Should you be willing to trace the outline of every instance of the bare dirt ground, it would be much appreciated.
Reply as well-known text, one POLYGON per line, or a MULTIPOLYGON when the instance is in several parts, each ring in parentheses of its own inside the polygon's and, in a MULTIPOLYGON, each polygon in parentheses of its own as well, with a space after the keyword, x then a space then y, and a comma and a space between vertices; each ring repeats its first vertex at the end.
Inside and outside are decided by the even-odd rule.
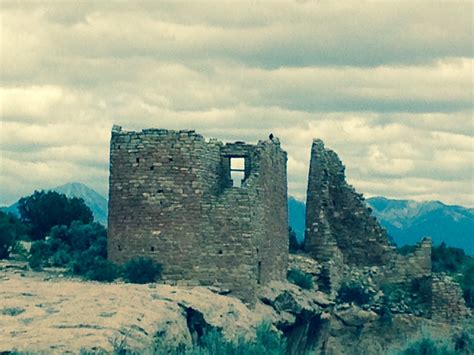
POLYGON ((125 340, 132 349, 143 349, 152 347, 154 335, 158 333, 164 342, 190 344, 191 338, 186 319, 186 309, 190 308, 197 309, 205 315, 206 321, 221 329, 231 338, 238 332, 246 332, 260 322, 263 312, 250 311, 243 303, 236 299, 219 295, 203 287, 186 288, 163 285, 137 285, 121 283, 108 284, 84 281, 64 276, 59 269, 46 272, 36 272, 28 271, 25 264, 0 262, 0 352, 17 350, 21 351, 51 353, 79 352, 83 350, 95 349, 112 350, 115 345, 125 340))

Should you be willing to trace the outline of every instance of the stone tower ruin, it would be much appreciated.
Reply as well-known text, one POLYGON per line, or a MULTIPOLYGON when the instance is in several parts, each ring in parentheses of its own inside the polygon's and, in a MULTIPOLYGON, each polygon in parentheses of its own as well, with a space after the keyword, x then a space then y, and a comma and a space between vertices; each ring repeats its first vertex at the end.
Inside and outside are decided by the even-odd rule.
POLYGON ((315 139, 312 145, 307 195, 306 214, 305 249, 316 260, 327 261, 332 258, 339 257, 345 263, 349 265, 365 266, 386 264, 391 258, 393 254, 393 249, 390 245, 386 231, 379 224, 366 205, 363 196, 345 181, 345 168, 335 152, 326 148, 321 140, 315 139))
POLYGON ((260 141, 255 145, 239 142, 224 144, 216 140, 206 141, 201 135, 189 130, 176 131, 160 129, 146 129, 139 132, 123 131, 119 126, 113 126, 110 149, 109 211, 108 228, 108 254, 111 261, 120 264, 134 257, 140 256, 149 257, 163 265, 163 278, 165 282, 189 285, 211 285, 218 286, 249 303, 253 303, 258 285, 285 278, 288 264, 287 166, 287 155, 276 138, 260 141))
POLYGON ((354 272, 361 274, 370 270, 372 278, 379 284, 394 284, 410 293, 421 293, 424 297, 420 301, 424 307, 425 315, 433 318, 452 319, 462 319, 470 314, 462 296, 461 288, 449 277, 432 272, 431 250, 432 243, 430 238, 425 238, 418 243, 413 252, 406 255, 398 254, 390 243, 386 231, 372 215, 362 195, 346 182, 344 166, 335 152, 326 148, 321 140, 316 139, 312 143, 307 195, 306 214, 305 251, 322 264, 319 288, 334 295, 344 279, 350 279, 354 272))

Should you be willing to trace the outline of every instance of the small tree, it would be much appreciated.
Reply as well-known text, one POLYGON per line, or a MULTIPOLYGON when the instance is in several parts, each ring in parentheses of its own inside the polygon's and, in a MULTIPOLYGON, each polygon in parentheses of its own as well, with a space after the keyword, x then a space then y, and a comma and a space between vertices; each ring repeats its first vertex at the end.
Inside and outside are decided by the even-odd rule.
POLYGON ((91 210, 87 207, 82 199, 74 198, 69 198, 62 194, 52 191, 35 191, 31 196, 25 197, 20 199, 18 208, 23 222, 29 225, 31 228, 29 233, 32 240, 38 240, 43 239, 53 226, 60 225, 70 226, 73 221, 80 221, 85 224, 93 222, 93 215, 91 210))
POLYGON ((32 243, 30 251, 29 263, 30 267, 34 270, 41 270, 43 266, 48 265, 49 258, 51 257, 51 249, 48 243, 44 241, 40 240, 32 243))
POLYGON ((17 243, 22 236, 26 234, 27 229, 14 215, 10 214, 0 211, 0 259, 7 259, 14 250, 17 243))
POLYGON ((161 275, 162 269, 161 264, 156 263, 149 258, 137 257, 130 260, 124 265, 123 270, 123 274, 126 281, 133 283, 144 284, 153 282, 159 279, 161 275))

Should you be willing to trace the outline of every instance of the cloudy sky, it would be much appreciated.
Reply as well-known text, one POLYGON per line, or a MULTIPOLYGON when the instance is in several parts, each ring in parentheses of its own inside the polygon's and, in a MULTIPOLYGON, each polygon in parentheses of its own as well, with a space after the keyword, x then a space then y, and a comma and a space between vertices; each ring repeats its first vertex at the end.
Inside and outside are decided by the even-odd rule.
POLYGON ((120 124, 126 129, 156 128, 195 129, 207 137, 255 142, 272 132, 280 138, 288 154, 289 193, 304 199, 310 147, 313 138, 322 138, 345 162, 349 182, 367 196, 379 195, 420 200, 438 199, 447 203, 474 207, 473 45, 472 1, 337 1, 329 0, 274 2, 254 1, 176 2, 51 1, 46 3, 1 0, 0 145, 0 204, 9 204, 35 189, 46 188, 73 181, 81 181, 106 195, 108 179, 108 145, 112 124, 120 124))

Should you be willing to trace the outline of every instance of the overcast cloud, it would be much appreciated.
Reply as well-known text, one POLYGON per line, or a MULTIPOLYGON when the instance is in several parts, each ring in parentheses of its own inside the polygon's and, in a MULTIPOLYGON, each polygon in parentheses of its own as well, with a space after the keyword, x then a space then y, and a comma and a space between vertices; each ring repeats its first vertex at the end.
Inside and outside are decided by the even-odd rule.
POLYGON ((46 188, 73 181, 83 182, 106 195, 108 187, 108 146, 112 124, 120 124, 126 129, 159 128, 194 129, 208 137, 255 142, 273 132, 288 152, 289 193, 304 200, 310 147, 313 138, 320 138, 339 154, 346 166, 348 181, 367 196, 379 195, 420 200, 437 199, 447 203, 474 207, 473 36, 471 1, 288 1, 275 3, 264 1, 233 2, 220 0, 215 2, 133 2, 99 1, 1 2, 1 50, 0 107, 1 113, 0 204, 9 204, 35 189, 46 188))

